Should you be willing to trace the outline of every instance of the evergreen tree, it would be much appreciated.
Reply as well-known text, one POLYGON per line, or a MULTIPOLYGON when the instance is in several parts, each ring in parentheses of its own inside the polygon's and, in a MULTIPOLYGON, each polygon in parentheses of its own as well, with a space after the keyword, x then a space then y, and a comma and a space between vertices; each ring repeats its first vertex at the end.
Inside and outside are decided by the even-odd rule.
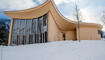
POLYGON ((8 29, 6 29, 6 24, 2 22, 1 21, 0 28, 0 45, 7 45, 8 41, 8 32, 9 34, 8 29))

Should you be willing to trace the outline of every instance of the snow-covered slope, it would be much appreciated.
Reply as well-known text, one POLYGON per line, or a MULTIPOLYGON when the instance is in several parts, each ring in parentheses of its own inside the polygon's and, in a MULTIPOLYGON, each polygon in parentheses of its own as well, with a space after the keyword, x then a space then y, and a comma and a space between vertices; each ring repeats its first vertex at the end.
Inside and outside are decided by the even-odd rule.
POLYGON ((11 46, 5 47, 1 46, 0 49, 0 59, 5 60, 105 60, 105 41, 99 40, 82 40, 81 42, 75 41, 67 41, 53 42, 41 44, 26 45, 24 46, 11 46), (1 51, 2 49, 2 53, 1 51))

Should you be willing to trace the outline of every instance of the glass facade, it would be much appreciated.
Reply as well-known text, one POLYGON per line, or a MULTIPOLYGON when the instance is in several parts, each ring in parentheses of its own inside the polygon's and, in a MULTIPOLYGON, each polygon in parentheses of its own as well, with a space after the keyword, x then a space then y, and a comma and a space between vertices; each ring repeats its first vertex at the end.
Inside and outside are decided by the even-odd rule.
POLYGON ((42 16, 37 18, 31 19, 14 19, 12 32, 11 41, 11 45, 16 45, 29 44, 40 43, 44 43, 48 42, 48 18, 47 14, 46 14, 42 16))

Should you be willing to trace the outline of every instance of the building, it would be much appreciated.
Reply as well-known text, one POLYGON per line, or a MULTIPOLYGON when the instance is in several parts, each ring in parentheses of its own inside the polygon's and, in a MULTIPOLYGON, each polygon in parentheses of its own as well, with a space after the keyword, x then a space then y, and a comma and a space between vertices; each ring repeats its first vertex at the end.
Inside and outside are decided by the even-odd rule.
POLYGON ((11 19, 10 31, 9 36, 8 45, 16 45, 25 44, 42 43, 54 41, 69 40, 100 40, 101 38, 100 33, 98 31, 102 29, 102 26, 98 24, 90 23, 85 23, 81 22, 80 24, 80 28, 79 29, 77 28, 78 24, 77 22, 73 21, 70 20, 66 18, 60 13, 56 7, 55 2, 54 4, 53 0, 48 0, 42 4, 41 5, 34 8, 24 10, 16 11, 5 11, 4 13, 9 16, 10 16, 12 20, 11 19))

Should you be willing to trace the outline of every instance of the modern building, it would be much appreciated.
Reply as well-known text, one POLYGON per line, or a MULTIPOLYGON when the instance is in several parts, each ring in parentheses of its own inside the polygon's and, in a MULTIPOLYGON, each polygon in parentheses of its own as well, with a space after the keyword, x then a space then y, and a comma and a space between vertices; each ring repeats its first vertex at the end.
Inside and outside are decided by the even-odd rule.
POLYGON ((11 11, 5 11, 4 13, 10 17, 11 17, 12 21, 11 19, 10 31, 9 36, 8 45, 18 45, 25 44, 42 43, 54 41, 69 40, 100 40, 101 38, 99 31, 100 30, 102 29, 102 26, 98 24, 90 23, 85 23, 81 22, 80 24, 80 28, 78 28, 78 23, 74 21, 72 21, 66 18, 60 13, 56 7, 56 6, 53 0, 48 0, 46 1, 42 4, 41 5, 34 8, 26 9, 27 10, 11 11))

